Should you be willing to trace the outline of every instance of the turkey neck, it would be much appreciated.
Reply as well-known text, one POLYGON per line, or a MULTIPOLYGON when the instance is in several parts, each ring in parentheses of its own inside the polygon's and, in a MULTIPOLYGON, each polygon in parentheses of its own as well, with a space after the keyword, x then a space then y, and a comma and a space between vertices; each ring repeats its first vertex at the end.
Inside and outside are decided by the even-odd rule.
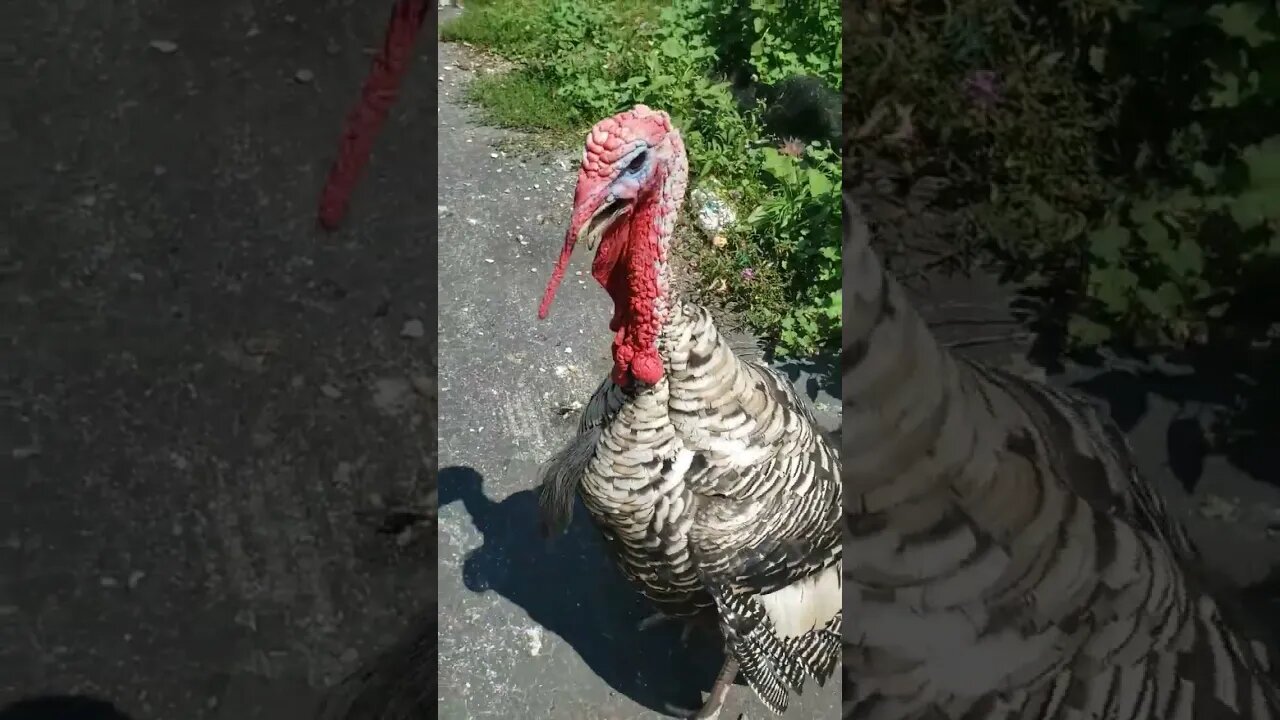
POLYGON ((868 241, 868 230, 852 207, 845 205, 845 219, 854 225, 846 231, 841 263, 845 284, 842 343, 842 454, 845 510, 855 518, 896 511, 932 493, 943 491, 963 474, 972 477, 991 472, 994 452, 974 452, 987 434, 977 432, 992 420, 988 409, 972 407, 974 394, 961 391, 970 382, 968 366, 961 365, 936 342, 928 326, 912 308, 900 285, 886 272, 868 241))
POLYGON ((628 385, 633 379, 650 386, 655 385, 665 372, 659 341, 671 319, 674 302, 669 280, 669 256, 671 241, 687 183, 687 167, 682 146, 677 143, 670 159, 656 170, 661 175, 655 189, 639 197, 629 220, 609 232, 629 233, 625 257, 613 266, 599 256, 593 268, 593 275, 607 290, 614 302, 614 313, 610 328, 616 332, 613 345, 614 365, 612 379, 620 385, 628 385))

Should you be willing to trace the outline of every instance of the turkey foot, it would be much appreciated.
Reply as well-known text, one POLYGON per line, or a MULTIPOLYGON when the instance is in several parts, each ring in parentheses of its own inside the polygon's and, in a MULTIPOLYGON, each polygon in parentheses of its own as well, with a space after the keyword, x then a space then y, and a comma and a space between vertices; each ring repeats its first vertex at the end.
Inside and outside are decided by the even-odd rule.
POLYGON ((693 720, 717 720, 725 700, 730 689, 733 685, 738 673, 739 662, 730 654, 726 659, 711 689, 708 697, 703 707, 693 716, 693 720))
POLYGON ((690 637, 695 625, 694 619, 688 618, 683 618, 674 617, 660 612, 656 612, 651 615, 643 619, 637 626, 638 631, 643 632, 663 624, 670 622, 674 622, 683 620, 684 624, 681 631, 680 640, 682 645, 687 646, 690 637))

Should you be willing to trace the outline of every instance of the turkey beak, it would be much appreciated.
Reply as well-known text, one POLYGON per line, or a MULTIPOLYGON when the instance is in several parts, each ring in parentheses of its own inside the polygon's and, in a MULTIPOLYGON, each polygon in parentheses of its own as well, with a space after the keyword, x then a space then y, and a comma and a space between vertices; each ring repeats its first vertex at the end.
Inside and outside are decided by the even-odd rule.
POLYGON ((538 313, 539 318, 546 318, 552 300, 564 273, 568 267, 570 257, 576 244, 585 237, 589 251, 595 252, 605 231, 618 217, 626 207, 626 202, 615 197, 607 186, 591 194, 591 188, 580 179, 575 204, 576 208, 565 237, 565 242, 551 279, 545 291, 538 313))
POLYGON ((617 220, 626 204, 609 193, 591 215, 588 221, 579 230, 578 239, 581 240, 585 236, 587 251, 595 253, 605 232, 617 220))

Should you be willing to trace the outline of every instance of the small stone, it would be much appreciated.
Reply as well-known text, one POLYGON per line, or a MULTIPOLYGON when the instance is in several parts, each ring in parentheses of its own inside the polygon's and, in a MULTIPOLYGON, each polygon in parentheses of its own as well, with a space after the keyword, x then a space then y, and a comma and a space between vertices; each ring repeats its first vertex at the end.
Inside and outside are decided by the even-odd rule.
POLYGON ((118 587, 119 583, 118 580, 113 577, 109 576, 104 576, 100 578, 100 585, 105 588, 111 588, 118 587))
POLYGON ((237 611, 233 619, 236 624, 256 632, 258 627, 256 613, 251 609, 243 609, 237 611))
POLYGON ((494 259, 490 258, 484 258, 484 262, 491 264, 495 262, 494 259))
POLYGON ((251 38, 255 37, 261 33, 261 30, 255 25, 249 28, 246 33, 246 38, 251 38))
POLYGON ((274 354, 280 349, 280 343, 279 339, 273 337, 265 336, 263 337, 255 337, 246 339, 242 345, 245 352, 252 356, 262 356, 274 354))
POLYGON ((372 392, 372 400, 375 406, 383 413, 390 416, 399 416, 408 410, 413 402, 414 395, 413 386, 407 378, 397 377, 388 377, 376 380, 372 392))
POLYGON ((147 575, 144 571, 136 570, 131 572, 127 579, 127 586, 131 589, 136 588, 142 579, 147 575))
POLYGON ((352 480, 354 467, 350 462, 343 461, 338 463, 334 471, 333 478, 334 484, 342 487, 349 486, 352 480))
POLYGON ((712 238, 712 245, 718 248, 722 248, 726 246, 728 242, 726 237, 722 234, 718 234, 712 238))
POLYGON ((336 400, 342 397, 342 391, 330 384, 325 384, 320 386, 320 392, 327 398, 336 400))
POLYGON ((571 354, 572 352, 572 348, 570 347, 565 347, 564 349, 564 353, 567 354, 571 354))
POLYGON ((150 47, 164 54, 171 54, 177 51, 178 46, 175 42, 167 40, 154 40, 149 43, 150 47))
POLYGON ((357 661, 359 656, 358 651, 353 648, 347 648, 342 651, 340 658, 343 663, 351 664, 357 661))
POLYGON ((495 152, 496 153, 490 153, 490 157, 494 159, 495 159, 499 158, 499 154, 495 152))
POLYGON ((146 279, 141 273, 135 272, 128 273, 129 280, 130 279, 136 282, 142 282, 146 279))
POLYGON ((153 167, 153 174, 158 177, 164 176, 167 172, 167 168, 162 165, 157 165, 153 167))
POLYGON ((11 452, 12 457, 16 460, 24 460, 36 457, 41 454, 41 449, 33 446, 25 447, 14 448, 11 452))
POLYGON ((415 339, 424 337, 425 333, 425 329, 421 320, 415 319, 406 320, 403 325, 400 333, 401 337, 415 339))
POLYGON ((304 84, 309 83, 315 78, 314 74, 311 70, 303 68, 297 71, 294 76, 295 81, 304 84))

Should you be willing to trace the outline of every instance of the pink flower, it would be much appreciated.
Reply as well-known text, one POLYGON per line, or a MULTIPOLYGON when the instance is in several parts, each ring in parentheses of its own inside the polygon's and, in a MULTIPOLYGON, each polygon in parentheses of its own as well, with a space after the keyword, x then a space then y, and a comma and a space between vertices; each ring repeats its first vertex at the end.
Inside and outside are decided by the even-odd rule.
POLYGON ((998 75, 993 71, 984 70, 974 72, 967 76, 963 83, 964 88, 972 100, 980 105, 989 106, 999 102, 1001 98, 998 75))
POLYGON ((755 279, 755 272, 753 268, 748 267, 741 271, 741 276, 743 280, 749 282, 755 279))

